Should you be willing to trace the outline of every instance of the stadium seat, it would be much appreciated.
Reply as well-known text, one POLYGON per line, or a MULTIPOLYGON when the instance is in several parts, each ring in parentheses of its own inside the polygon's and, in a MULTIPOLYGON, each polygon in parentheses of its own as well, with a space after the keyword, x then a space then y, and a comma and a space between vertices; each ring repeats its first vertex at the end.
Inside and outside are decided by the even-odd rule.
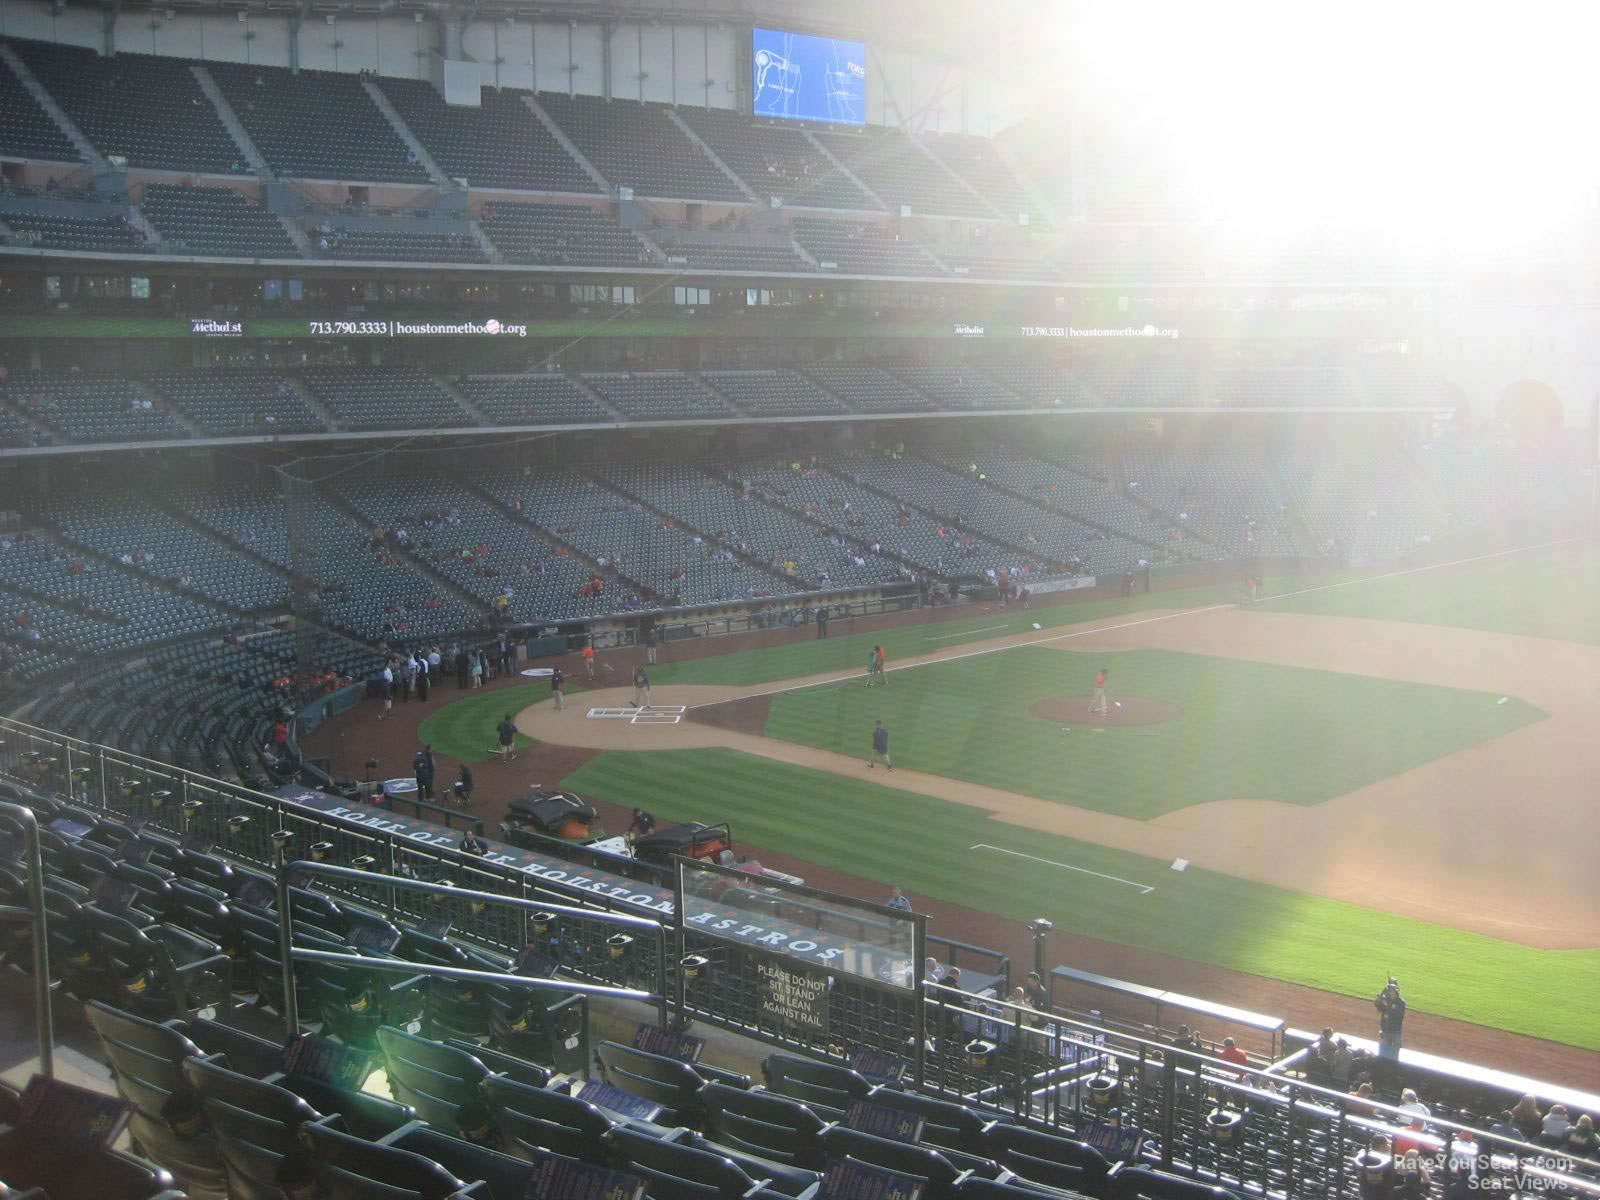
POLYGON ((456 1114, 460 1107, 479 1099, 478 1086, 491 1074, 481 1061, 466 1051, 389 1027, 377 1030, 376 1039, 391 1092, 397 1100, 414 1108, 419 1119, 446 1131, 455 1129, 456 1114))
MULTIPOLYGON (((382 1142, 371 1142, 335 1128, 328 1118, 300 1125, 299 1140, 311 1158, 315 1171, 319 1200, 447 1200, 468 1185, 429 1157, 382 1142)), ((403 1136, 412 1127, 408 1126, 389 1137, 403 1136)))
POLYGON ((35 76, 101 154, 122 156, 134 169, 252 175, 241 160, 240 151, 183 59, 123 52, 106 57, 91 49, 56 43, 13 41, 9 43, 35 76))
POLYGON ((7 65, 0 63, 0 151, 9 156, 76 165, 82 160, 80 154, 7 65))
POLYGON ((178 254, 260 258, 299 259, 301 254, 276 215, 231 189, 150 184, 144 189, 139 209, 162 236, 164 250, 178 254))
POLYGON ((739 114, 718 109, 685 105, 677 110, 682 119, 759 197, 783 199, 785 206, 880 211, 881 207, 811 143, 802 130, 790 126, 757 122, 739 114))
POLYGON ((539 92, 535 99, 612 186, 629 186, 640 197, 745 203, 747 198, 668 117, 668 106, 625 100, 607 100, 592 96, 539 92))
POLYGON ((260 152, 279 175, 298 179, 425 184, 428 177, 422 165, 408 161, 408 149, 352 74, 310 70, 291 73, 288 69, 212 61, 206 66, 260 152))
MULTIPOLYGON (((927 1180, 927 1189, 923 1194, 933 1200, 949 1200, 958 1181, 965 1172, 954 1164, 949 1157, 929 1147, 893 1141, 849 1129, 841 1125, 831 1125, 818 1138, 829 1159, 849 1159, 898 1174, 927 1180)), ((975 1172, 983 1177, 992 1178, 999 1173, 997 1168, 975 1172)))
POLYGON ((447 176, 466 180, 474 188, 504 188, 545 192, 596 193, 598 187, 523 103, 523 91, 483 86, 478 107, 447 104, 433 85, 426 81, 383 78, 377 84, 447 176))
POLYGON ((1098 1195, 1111 1166, 1099 1151, 1088 1145, 1065 1137, 1044 1133, 1020 1124, 994 1123, 984 1130, 981 1149, 1003 1167, 1031 1181, 1051 1187, 1073 1189, 1098 1195))
POLYGON ((702 1107, 698 1096, 706 1081, 689 1064, 610 1041, 603 1041, 595 1049, 603 1078, 608 1084, 632 1095, 663 1106, 667 1111, 657 1118, 658 1123, 667 1124, 674 1121, 698 1125, 702 1115, 702 1107))
POLYGON ((710 1082, 700 1096, 706 1111, 706 1131, 712 1140, 730 1148, 782 1163, 820 1170, 825 1163, 817 1139, 826 1122, 803 1103, 772 1092, 758 1089, 748 1090, 710 1082))
POLYGON ((86 1015, 101 1041, 113 1071, 118 1093, 133 1108, 129 1129, 134 1149, 172 1172, 180 1186, 218 1194, 225 1191, 226 1183, 217 1142, 203 1123, 196 1132, 180 1121, 176 1129, 169 1122, 170 1104, 175 1098, 192 1095, 183 1074, 183 1061, 202 1055, 199 1047, 175 1029, 112 1008, 95 1000, 86 1005, 86 1015))
POLYGON ((866 1099, 874 1086, 850 1068, 777 1052, 762 1062, 762 1070, 768 1087, 774 1092, 801 1102, 826 1119, 840 1120, 851 1102, 866 1099))
POLYGON ((558 1089, 540 1088, 517 1082, 506 1076, 495 1075, 486 1079, 479 1088, 507 1150, 532 1160, 543 1150, 599 1164, 607 1161, 609 1150, 604 1136, 619 1123, 593 1105, 558 1089))
MULTIPOLYGON (((754 1175, 728 1155, 673 1140, 652 1137, 620 1126, 605 1136, 616 1154, 618 1165, 650 1182, 646 1193, 654 1200, 731 1200, 753 1194, 763 1177, 754 1175)), ((820 1178, 814 1173, 784 1167, 765 1179, 771 1191, 801 1200, 811 1200, 816 1194, 820 1178)))

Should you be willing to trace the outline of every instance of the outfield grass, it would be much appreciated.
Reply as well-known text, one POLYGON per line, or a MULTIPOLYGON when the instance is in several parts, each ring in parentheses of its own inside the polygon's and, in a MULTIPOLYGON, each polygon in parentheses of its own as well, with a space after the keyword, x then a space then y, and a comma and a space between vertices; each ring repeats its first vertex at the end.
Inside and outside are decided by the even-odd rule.
MULTIPOLYGON (((525 707, 551 697, 548 680, 468 694, 464 698, 443 704, 422 722, 418 730, 418 744, 431 744, 436 753, 469 763, 483 762, 494 756, 498 742, 497 726, 508 712, 513 718, 525 707)), ((516 748, 536 745, 536 741, 518 732, 513 743, 516 748)))
POLYGON ((1267 603, 1265 607, 1292 612, 1361 617, 1470 628, 1600 644, 1600 548, 1591 545, 1512 554, 1466 565, 1361 581, 1327 590, 1267 603))
POLYGON ((661 649, 661 662, 651 670, 652 684, 680 683, 746 686, 825 673, 863 670, 868 652, 877 643, 884 646, 891 667, 899 660, 971 642, 989 640, 1031 630, 1035 623, 1048 630, 1126 613, 1137 613, 1153 609, 1185 609, 1235 601, 1238 588, 1231 585, 1213 585, 1150 593, 1129 598, 1111 598, 1023 611, 994 605, 977 614, 943 622, 849 634, 850 620, 834 619, 828 640, 809 638, 733 654, 673 663, 670 643, 661 649))
POLYGON ((561 786, 623 806, 645 805, 665 820, 727 820, 737 838, 867 878, 904 887, 913 897, 930 896, 1023 922, 1043 915, 1065 930, 1236 970, 1359 997, 1372 995, 1387 970, 1402 976, 1413 1009, 1600 1051, 1600 1024, 1593 1019, 1593 1000, 1600 977, 1600 951, 1547 951, 1199 870, 1175 873, 1163 862, 998 822, 976 809, 726 750, 605 753, 566 778, 561 786), (979 842, 1151 886, 1151 893, 1056 866, 972 847, 979 842))
POLYGON ((772 737, 866 758, 875 719, 891 729, 891 753, 897 765, 1141 820, 1209 801, 1241 798, 1314 805, 1541 719, 1542 711, 1518 699, 1499 705, 1496 695, 1422 684, 1158 650, 1094 653, 1025 646, 892 673, 888 687, 867 688, 856 681, 774 696, 765 732, 772 737), (1099 729, 1029 715, 1033 703, 1065 695, 1089 696, 1099 666, 1110 668, 1110 693, 1164 700, 1182 706, 1180 718, 1156 724, 1099 729))

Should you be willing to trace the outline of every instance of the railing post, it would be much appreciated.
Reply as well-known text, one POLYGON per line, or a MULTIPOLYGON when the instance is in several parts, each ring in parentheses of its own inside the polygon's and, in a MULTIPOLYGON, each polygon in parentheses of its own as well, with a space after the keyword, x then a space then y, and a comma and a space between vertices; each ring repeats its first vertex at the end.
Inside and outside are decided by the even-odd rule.
POLYGON ((43 864, 37 817, 33 811, 21 805, 2 803, 0 809, 15 817, 23 827, 25 863, 28 883, 29 922, 33 941, 33 964, 36 998, 36 1036, 38 1044, 39 1072, 53 1078, 53 1018, 48 939, 48 912, 45 901, 43 864))
POLYGON ((298 1006, 292 945, 292 931, 293 917, 288 868, 288 848, 293 836, 289 831, 281 829, 271 834, 276 878, 279 952, 283 974, 283 993, 282 1012, 288 1039, 299 1035, 298 1006))
MULTIPOLYGON (((1286 1170, 1287 1190, 1290 1195, 1297 1195, 1296 1180, 1298 1165, 1296 1128, 1298 1091, 1297 1086, 1291 1084, 1289 1088, 1286 1109, 1287 1120, 1286 1125, 1287 1138, 1286 1155, 1286 1170)), ((1266 1168, 1263 1164, 1263 1180, 1265 1180, 1266 1168)))
POLYGON ((1024 1026, 1022 1010, 1018 1008, 1012 1011, 1014 1025, 1013 1038, 1015 1065, 1014 1073, 1015 1087, 1015 1096, 1013 1114, 1019 1121, 1022 1117, 1024 1096, 1027 1089, 1024 1044, 1024 1026))
POLYGON ((1175 1054, 1167 1053, 1163 1060, 1162 1095, 1162 1123, 1160 1136, 1161 1150, 1161 1165, 1165 1170, 1171 1167, 1172 1159, 1173 1136, 1176 1125, 1175 1116, 1178 1062, 1175 1054))

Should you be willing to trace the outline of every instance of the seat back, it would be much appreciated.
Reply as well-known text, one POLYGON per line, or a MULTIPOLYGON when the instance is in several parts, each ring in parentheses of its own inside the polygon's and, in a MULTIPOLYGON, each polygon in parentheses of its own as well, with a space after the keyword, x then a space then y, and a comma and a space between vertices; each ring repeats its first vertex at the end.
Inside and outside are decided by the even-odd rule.
POLYGON ((1111 1166, 1097 1149, 1083 1142, 1020 1126, 996 1123, 985 1130, 983 1137, 984 1151, 1006 1168, 1031 1181, 1050 1186, 1095 1189, 1103 1183, 1111 1166))
POLYGON ((226 1184, 216 1140, 207 1129, 189 1130, 169 1125, 163 1111, 176 1094, 190 1094, 182 1068, 185 1060, 199 1056, 198 1047, 178 1031, 93 1000, 86 1005, 86 1014, 100 1038, 113 1071, 118 1092, 131 1106, 129 1133, 137 1150, 172 1172, 187 1190, 222 1191, 226 1184))
POLYGON ((531 1087, 502 1076, 491 1076, 480 1085, 480 1093, 491 1109, 496 1125, 511 1151, 530 1158, 540 1149, 595 1163, 607 1161, 607 1148, 603 1138, 616 1124, 595 1106, 562 1092, 531 1087))
POLYGON ((1119 1166, 1111 1175, 1109 1181, 1110 1195, 1117 1200, 1239 1200, 1238 1194, 1221 1187, 1147 1168, 1119 1166))
POLYGON ((506 1076, 514 1081, 536 1088, 545 1088, 549 1083, 553 1074, 548 1068, 511 1055, 474 1043, 458 1039, 450 1039, 445 1042, 446 1046, 474 1056, 489 1072, 506 1076))
POLYGON ((801 1101, 832 1120, 840 1120, 851 1101, 866 1098, 873 1087, 865 1078, 849 1068, 784 1054, 772 1054, 763 1062, 762 1069, 771 1090, 801 1101))
POLYGON ((819 1168, 822 1164, 821 1148, 816 1139, 825 1124, 818 1115, 798 1101, 768 1091, 750 1091, 710 1082, 699 1095, 706 1111, 707 1130, 712 1139, 729 1147, 792 1165, 819 1168))
POLYGON ((683 1120, 692 1122, 699 1109, 697 1094, 705 1084, 690 1065, 677 1060, 639 1050, 613 1041, 604 1041, 596 1049, 607 1082, 625 1092, 665 1106, 675 1111, 683 1120))
POLYGON ((412 1106, 420 1119, 443 1130, 454 1130, 456 1113, 462 1105, 479 1099, 478 1085, 490 1074, 483 1063, 470 1053, 441 1043, 414 1036, 393 1027, 383 1026, 376 1031, 377 1043, 394 1098, 403 1103, 412 1106))
POLYGON ((916 1093, 878 1087, 864 1102, 870 1105, 895 1109, 921 1117, 925 1123, 921 1143, 967 1154, 981 1154, 985 1152, 983 1133, 987 1120, 974 1110, 962 1104, 916 1093))
POLYGON ((960 1173, 947 1157, 930 1148, 881 1138, 835 1125, 828 1128, 818 1138, 829 1158, 849 1158, 903 1175, 927 1179, 928 1185, 927 1196, 932 1200, 948 1197, 960 1173))
POLYGON ((654 1200, 710 1200, 717 1197, 733 1200, 749 1192, 757 1183, 731 1160, 709 1152, 679 1145, 619 1126, 606 1136, 615 1152, 626 1161, 628 1171, 649 1180, 647 1194, 654 1200))
POLYGON ((272 1180, 282 1156, 299 1149, 297 1131, 302 1124, 320 1119, 321 1114, 299 1097, 285 1089, 199 1059, 185 1061, 183 1075, 201 1099, 207 1121, 215 1137, 227 1175, 231 1200, 277 1200, 281 1193, 272 1180))
POLYGON ((335 1129, 325 1121, 302 1125, 298 1136, 311 1157, 316 1171, 319 1200, 444 1200, 467 1185, 432 1160, 416 1153, 366 1141, 335 1129))

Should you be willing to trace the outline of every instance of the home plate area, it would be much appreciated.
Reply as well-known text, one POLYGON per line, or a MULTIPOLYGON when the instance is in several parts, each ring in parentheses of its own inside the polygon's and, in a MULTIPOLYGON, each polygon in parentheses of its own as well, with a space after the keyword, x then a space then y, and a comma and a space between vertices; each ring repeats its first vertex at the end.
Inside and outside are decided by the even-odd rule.
POLYGON ((626 720, 631 724, 678 724, 686 710, 685 705, 647 705, 636 707, 604 707, 590 708, 586 715, 588 719, 626 720))

